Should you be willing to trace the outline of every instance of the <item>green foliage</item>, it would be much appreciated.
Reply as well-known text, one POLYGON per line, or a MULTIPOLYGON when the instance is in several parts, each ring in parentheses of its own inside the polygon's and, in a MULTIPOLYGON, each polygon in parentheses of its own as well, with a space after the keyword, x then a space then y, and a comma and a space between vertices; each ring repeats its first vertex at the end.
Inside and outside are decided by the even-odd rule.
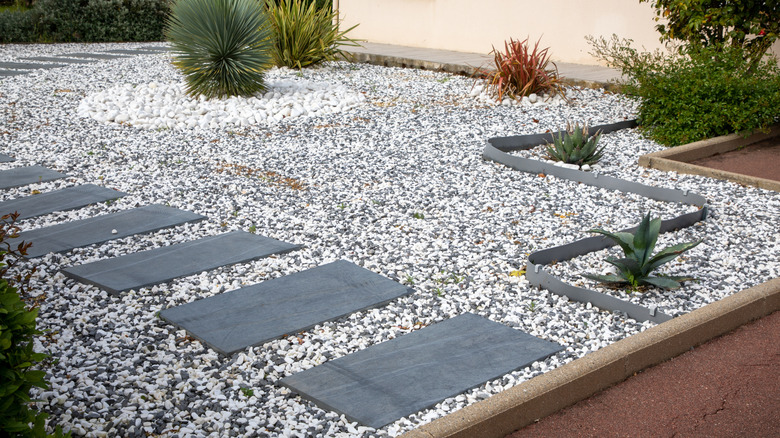
POLYGON ((101 42, 124 41, 158 41, 162 39, 164 24, 170 9, 170 0, 37 0, 32 10, 32 14, 37 34, 37 40, 51 42, 101 42))
POLYGON ((193 96, 203 95, 208 98, 231 96, 250 96, 265 89, 264 74, 270 64, 271 32, 263 6, 256 0, 179 0, 174 4, 169 24, 166 30, 166 37, 173 44, 174 64, 184 75, 187 86, 187 93, 193 96))
POLYGON ((559 132, 557 137, 553 135, 553 144, 546 143, 546 149, 547 155, 550 159, 580 166, 587 164, 589 165, 596 164, 603 156, 604 147, 598 149, 598 142, 600 138, 600 131, 592 136, 588 137, 588 128, 585 124, 581 129, 578 123, 573 127, 567 122, 566 132, 559 132))
POLYGON ((500 52, 494 46, 492 52, 494 56, 494 70, 483 72, 488 83, 488 89, 500 102, 505 94, 511 98, 516 99, 534 93, 538 94, 543 93, 565 96, 560 77, 555 63, 551 62, 548 52, 550 48, 539 49, 540 39, 536 42, 533 48, 530 47, 528 38, 522 41, 516 41, 512 39, 505 43, 505 52, 500 52), (554 68, 548 68, 551 63, 554 68))
POLYGON ((634 234, 626 232, 611 233, 601 229, 592 229, 588 232, 601 234, 611 239, 621 247, 625 257, 619 259, 611 257, 604 259, 618 269, 618 274, 606 275, 582 275, 587 278, 605 283, 626 284, 634 288, 644 285, 648 285, 670 289, 679 288, 682 281, 694 280, 690 277, 669 276, 653 277, 649 274, 662 265, 674 259, 684 252, 698 245, 702 241, 682 243, 668 247, 654 255, 652 253, 655 247, 660 230, 661 218, 650 219, 649 212, 643 219, 634 234))
POLYGON ((611 40, 590 38, 595 55, 620 71, 629 79, 623 86, 623 91, 641 99, 639 114, 640 129, 653 140, 666 145, 673 146, 737 132, 747 134, 759 130, 767 132, 770 126, 780 120, 777 109, 780 105, 780 70, 774 58, 766 59, 754 66, 744 58, 742 48, 689 47, 681 53, 640 52, 631 47, 631 40, 620 40, 614 35, 611 40))
POLYGON ((734 1, 712 0, 638 0, 651 4, 656 10, 656 21, 664 21, 655 27, 661 34, 661 41, 679 40, 693 47, 714 47, 717 51, 727 47, 743 49, 743 54, 751 66, 756 66, 780 34, 780 2, 776 0, 746 0, 734 1))
POLYGON ((18 237, 19 229, 13 224, 19 214, 2 216, 0 224, 0 436, 45 436, 45 420, 48 416, 29 407, 30 400, 29 392, 32 387, 48 388, 44 371, 33 369, 36 364, 44 360, 48 356, 33 351, 33 337, 41 333, 36 327, 37 309, 27 307, 19 296, 29 280, 33 271, 8 277, 8 270, 17 264, 30 246, 30 243, 20 243, 16 248, 12 248, 5 239, 18 237))
POLYGON ((300 0, 266 0, 266 5, 274 31, 275 39, 272 53, 274 62, 278 66, 285 66, 299 69, 325 61, 330 61, 346 57, 340 46, 358 46, 357 41, 345 36, 358 25, 342 31, 339 30, 337 13, 327 8, 318 8, 315 2, 307 2, 300 0))
POLYGON ((34 13, 32 10, 25 10, 14 8, 0 12, 0 43, 15 43, 28 42, 37 40, 37 33, 35 28, 34 13))

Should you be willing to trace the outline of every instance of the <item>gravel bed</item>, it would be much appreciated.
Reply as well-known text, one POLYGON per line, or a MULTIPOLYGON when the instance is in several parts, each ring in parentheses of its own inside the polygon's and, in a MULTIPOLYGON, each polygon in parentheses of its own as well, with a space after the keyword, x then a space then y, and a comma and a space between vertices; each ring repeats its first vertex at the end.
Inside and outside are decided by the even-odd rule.
MULTIPOLYGON (((37 163, 71 175, 67 179, 6 190, 0 200, 85 183, 100 184, 129 193, 121 200, 22 221, 21 227, 30 229, 159 202, 205 215, 206 221, 36 259, 31 291, 44 297, 38 325, 48 333, 37 341, 37 350, 49 352, 55 360, 47 369, 52 388, 34 393, 54 424, 85 436, 395 436, 652 326, 530 287, 525 278, 509 274, 524 267, 528 252, 585 238, 594 226, 615 230, 637 224, 647 209, 668 218, 690 211, 693 207, 659 202, 553 178, 521 173, 480 158, 488 137, 560 130, 568 120, 597 125, 635 117, 636 103, 599 90, 569 89, 570 103, 492 105, 475 93, 472 79, 440 73, 339 62, 301 72, 275 70, 271 80, 328 84, 360 99, 327 114, 312 112, 244 125, 150 129, 78 115, 81 103, 103 90, 181 81, 164 53, 35 72, 0 80, 0 151, 17 157, 17 162, 0 164, 0 170, 37 163), (564 351, 377 430, 363 427, 315 406, 275 384, 278 379, 467 311, 566 346, 564 351), (337 260, 342 258, 417 289, 414 295, 224 358, 155 316, 159 310, 337 260), (289 254, 202 273, 115 297, 62 276, 60 268, 240 229, 305 246, 289 254)), ((633 294, 626 298, 677 316, 780 274, 778 228, 780 197, 777 193, 706 178, 642 169, 635 164, 639 154, 663 149, 631 129, 605 135, 606 155, 599 172, 655 186, 685 189, 704 195, 711 203, 708 221, 660 238, 659 247, 696 239, 706 240, 662 272, 698 277, 676 291, 633 294)), ((74 52, 139 47, 144 44, 0 45, 0 60, 74 52)), ((602 272, 610 249, 556 264, 551 269, 570 283, 582 282, 581 272, 602 272)))

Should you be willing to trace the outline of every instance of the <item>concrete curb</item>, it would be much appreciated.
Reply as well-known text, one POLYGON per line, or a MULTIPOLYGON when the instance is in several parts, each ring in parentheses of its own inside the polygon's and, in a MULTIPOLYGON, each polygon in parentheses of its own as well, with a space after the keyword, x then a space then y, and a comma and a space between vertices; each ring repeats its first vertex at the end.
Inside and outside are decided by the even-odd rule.
MULTIPOLYGON (((347 53, 347 57, 350 61, 390 67, 415 68, 419 69, 444 72, 461 75, 478 77, 479 67, 466 64, 460 64, 430 61, 417 59, 362 52, 354 52, 346 48, 342 49, 347 53)), ((561 81, 568 85, 597 89, 601 88, 612 92, 616 92, 620 90, 621 86, 617 83, 590 80, 569 78, 564 76, 561 81)))
POLYGON ((776 278, 750 288, 617 342, 512 388, 402 435, 403 438, 486 437, 502 437, 624 380, 642 370, 672 358, 700 344, 729 332, 751 321, 780 310, 780 278, 776 278))
POLYGON ((640 166, 666 171, 675 171, 679 173, 692 174, 730 181, 769 190, 780 192, 780 182, 767 179, 690 164, 691 161, 739 149, 767 139, 780 136, 780 125, 776 125, 767 133, 758 133, 745 137, 739 134, 732 134, 699 141, 640 156, 638 162, 640 166))

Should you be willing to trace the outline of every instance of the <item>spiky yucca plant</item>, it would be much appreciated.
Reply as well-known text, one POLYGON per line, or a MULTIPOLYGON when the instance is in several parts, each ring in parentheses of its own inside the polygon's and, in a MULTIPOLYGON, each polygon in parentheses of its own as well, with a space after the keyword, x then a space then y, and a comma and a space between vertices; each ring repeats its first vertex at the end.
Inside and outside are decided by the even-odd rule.
POLYGON ((202 95, 208 98, 231 96, 249 96, 265 89, 264 73, 271 64, 272 33, 262 4, 257 0, 177 0, 173 7, 166 31, 166 38, 172 44, 174 57, 173 64, 184 73, 188 94, 194 96, 202 95))
POLYGON ((274 29, 275 39, 273 51, 274 63, 278 66, 285 66, 298 69, 324 61, 331 61, 346 56, 339 46, 359 46, 358 42, 345 35, 354 29, 357 25, 343 31, 339 31, 338 20, 338 12, 325 8, 317 8, 316 2, 307 3, 301 0, 266 0, 266 5, 270 19, 274 29))
POLYGON ((520 98, 534 93, 538 94, 544 92, 551 95, 560 95, 566 97, 556 65, 549 59, 549 48, 539 49, 539 39, 531 49, 528 38, 522 41, 511 39, 505 43, 505 52, 500 52, 494 46, 492 52, 494 56, 494 69, 485 73, 489 91, 500 101, 505 95, 513 99, 520 98), (552 63, 552 68, 548 67, 552 63))
POLYGON ((650 285, 662 288, 675 289, 681 286, 680 282, 694 279, 692 277, 674 276, 653 277, 649 275, 653 270, 674 259, 684 252, 698 245, 701 241, 681 243, 664 249, 652 256, 660 230, 661 218, 650 219, 649 212, 643 219, 634 234, 623 232, 613 233, 600 229, 592 229, 588 232, 601 234, 616 242, 623 250, 625 257, 620 259, 610 257, 604 260, 618 269, 618 273, 611 275, 583 275, 584 277, 601 282, 620 284, 627 284, 634 288, 644 285, 650 285))
POLYGON ((557 137, 553 135, 553 144, 547 143, 546 146, 547 157, 555 161, 560 161, 571 164, 576 164, 580 166, 587 164, 589 165, 596 164, 603 156, 604 147, 598 149, 598 143, 601 135, 600 131, 588 138, 588 128, 586 123, 581 129, 577 122, 573 128, 568 122, 565 132, 559 132, 557 137))

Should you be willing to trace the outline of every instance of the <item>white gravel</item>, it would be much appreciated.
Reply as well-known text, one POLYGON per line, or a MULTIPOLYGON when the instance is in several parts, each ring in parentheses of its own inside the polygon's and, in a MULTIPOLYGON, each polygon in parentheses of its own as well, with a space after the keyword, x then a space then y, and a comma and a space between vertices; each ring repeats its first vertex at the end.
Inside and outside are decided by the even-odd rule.
MULTIPOLYGON (((164 53, 53 69, 0 80, 0 151, 17 157, 17 162, 0 164, 1 169, 37 163, 71 175, 67 179, 7 190, 0 195, 2 200, 83 183, 98 183, 130 194, 118 201, 23 221, 21 227, 28 229, 159 202, 208 216, 207 221, 37 259, 32 291, 47 296, 40 309, 39 326, 49 333, 39 339, 37 349, 50 352, 56 361, 47 369, 52 388, 34 393, 55 424, 86 436, 395 436, 652 326, 531 288, 523 277, 509 275, 524 266, 528 252, 584 238, 595 225, 614 230, 637 224, 647 210, 666 217, 687 212, 693 207, 662 203, 553 178, 521 173, 481 159, 481 151, 488 137, 559 130, 570 120, 593 125, 633 118, 636 104, 599 90, 568 90, 573 103, 491 105, 474 92, 471 79, 426 71, 337 63, 300 72, 276 69, 270 79, 279 83, 317 84, 315 94, 343 96, 335 111, 311 111, 271 121, 255 117, 254 123, 167 128, 139 116, 145 127, 93 119, 87 106, 121 90, 130 99, 154 82, 162 87, 182 81, 164 53), (468 311, 565 346, 564 351, 377 430, 354 425, 274 384, 279 378, 468 311), (417 289, 413 295, 223 359, 155 316, 158 310, 307 269, 342 258, 417 289), (211 271, 115 297, 56 273, 64 267, 249 227, 261 234, 305 246, 286 255, 211 271)), ((663 237, 661 246, 701 238, 706 240, 663 271, 699 277, 676 292, 647 292, 628 298, 673 314, 683 313, 780 275, 778 228, 780 197, 777 193, 699 177, 643 169, 636 165, 637 155, 663 148, 630 130, 603 135, 606 153, 599 172, 660 187, 688 189, 708 198, 712 213, 705 223, 663 237)), ((0 45, 0 61, 19 57, 140 46, 131 44, 0 45)), ((612 249, 553 266, 566 281, 582 281, 577 274, 605 270, 602 260, 612 249)), ((310 107, 327 98, 309 99, 310 107)))

